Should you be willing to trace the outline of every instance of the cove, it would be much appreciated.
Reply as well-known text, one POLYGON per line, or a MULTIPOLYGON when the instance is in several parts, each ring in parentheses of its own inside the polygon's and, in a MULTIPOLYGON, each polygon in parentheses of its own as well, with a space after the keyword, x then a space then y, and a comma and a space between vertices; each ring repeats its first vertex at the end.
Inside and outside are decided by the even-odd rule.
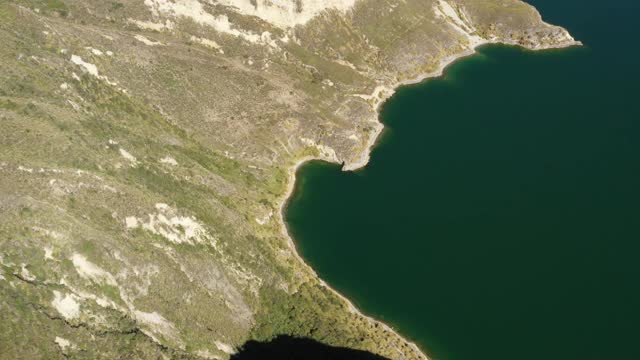
POLYGON ((416 343, 435 360, 639 359, 640 283, 640 81, 637 18, 640 8, 636 1, 540 0, 531 2, 551 22, 565 26, 585 47, 535 53, 507 46, 490 46, 448 68, 443 77, 400 89, 381 109, 381 120, 386 126, 366 168, 355 172, 342 172, 339 165, 312 161, 298 170, 296 186, 284 216, 301 255, 326 282, 353 301, 363 312, 385 322, 416 343))

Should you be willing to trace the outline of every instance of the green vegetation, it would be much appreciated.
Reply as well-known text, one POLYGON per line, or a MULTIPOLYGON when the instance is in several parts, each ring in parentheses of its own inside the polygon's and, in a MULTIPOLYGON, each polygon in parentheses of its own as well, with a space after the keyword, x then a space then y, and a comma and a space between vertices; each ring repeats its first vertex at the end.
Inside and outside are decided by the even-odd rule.
POLYGON ((0 99, 0 108, 8 110, 16 111, 14 110, 18 109, 18 104, 9 99, 0 99))
POLYGON ((58 14, 61 16, 66 17, 68 14, 68 10, 66 4, 61 0, 46 0, 45 3, 45 7, 47 11, 50 11, 58 14))
MULTIPOLYGON (((306 336, 337 346, 348 346, 397 357, 400 348, 409 360, 421 357, 400 338, 352 311, 335 293, 321 286, 313 273, 293 255, 277 214, 286 191, 291 166, 304 157, 323 157, 350 163, 359 158, 366 145, 366 132, 377 118, 374 99, 367 99, 376 86, 388 86, 437 65, 440 55, 461 51, 460 38, 432 13, 433 1, 398 1, 393 12, 387 12, 388 1, 365 0, 348 14, 332 11, 290 31, 288 40, 285 31, 266 21, 202 2, 204 10, 227 16, 238 33, 220 33, 200 19, 178 17, 166 12, 154 17, 144 1, 18 0, 0 3, 0 123, 0 276, 0 324, 0 347, 6 357, 42 358, 54 356, 74 358, 190 358, 198 352, 227 357, 214 343, 238 347, 250 338, 267 339, 279 334, 306 336), (67 347, 56 343, 56 336, 71 342, 67 347), (87 262, 71 261, 80 254, 87 262)), ((477 11, 481 24, 504 22, 515 13, 477 11)), ((541 36, 559 31, 538 22, 530 11, 523 14, 541 36)), ((494 33, 506 39, 513 26, 494 33)))
POLYGON ((123 3, 114 1, 111 4, 111 11, 117 11, 123 9, 124 9, 125 5, 123 3))

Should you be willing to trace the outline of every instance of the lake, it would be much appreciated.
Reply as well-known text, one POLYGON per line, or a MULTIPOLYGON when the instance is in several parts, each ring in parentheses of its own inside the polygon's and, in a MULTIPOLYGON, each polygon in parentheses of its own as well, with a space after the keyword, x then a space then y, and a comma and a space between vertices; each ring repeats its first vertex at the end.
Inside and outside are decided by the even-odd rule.
POLYGON ((640 13, 638 1, 564 0, 531 0, 547 21, 566 27, 586 47, 536 52, 505 46, 489 46, 449 67, 443 77, 401 89, 382 106, 381 120, 386 126, 366 168, 355 172, 341 172, 340 166, 312 161, 298 170, 296 189, 285 213, 287 224, 301 254, 326 282, 349 298, 364 312, 388 323, 437 360, 640 359, 640 164, 640 81, 637 19, 640 13))

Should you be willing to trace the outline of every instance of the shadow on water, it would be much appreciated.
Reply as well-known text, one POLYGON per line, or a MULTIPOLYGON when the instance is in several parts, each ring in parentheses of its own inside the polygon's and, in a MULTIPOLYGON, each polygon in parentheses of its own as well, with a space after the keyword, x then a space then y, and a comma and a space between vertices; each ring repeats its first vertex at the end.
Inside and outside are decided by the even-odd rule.
POLYGON ((231 356, 231 360, 262 360, 267 359, 302 360, 388 360, 387 358, 365 351, 330 346, 307 338, 299 338, 288 336, 279 336, 269 342, 249 341, 243 345, 239 352, 231 356))

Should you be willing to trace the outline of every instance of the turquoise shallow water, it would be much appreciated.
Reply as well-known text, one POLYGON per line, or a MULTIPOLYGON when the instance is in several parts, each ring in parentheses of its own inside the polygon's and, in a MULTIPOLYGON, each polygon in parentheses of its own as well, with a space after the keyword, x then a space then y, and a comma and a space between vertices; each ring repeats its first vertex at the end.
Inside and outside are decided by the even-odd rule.
POLYGON ((286 211, 286 219, 301 254, 317 271, 321 277, 355 302, 364 312, 380 318, 417 343, 435 359, 449 360, 508 359, 640 359, 640 81, 637 19, 640 7, 636 1, 531 0, 549 22, 566 26, 586 47, 534 53, 511 47, 490 46, 448 68, 444 77, 401 89, 383 107, 381 119, 387 127, 366 168, 354 173, 341 172, 339 166, 318 162, 311 162, 299 170, 296 190, 286 211))

